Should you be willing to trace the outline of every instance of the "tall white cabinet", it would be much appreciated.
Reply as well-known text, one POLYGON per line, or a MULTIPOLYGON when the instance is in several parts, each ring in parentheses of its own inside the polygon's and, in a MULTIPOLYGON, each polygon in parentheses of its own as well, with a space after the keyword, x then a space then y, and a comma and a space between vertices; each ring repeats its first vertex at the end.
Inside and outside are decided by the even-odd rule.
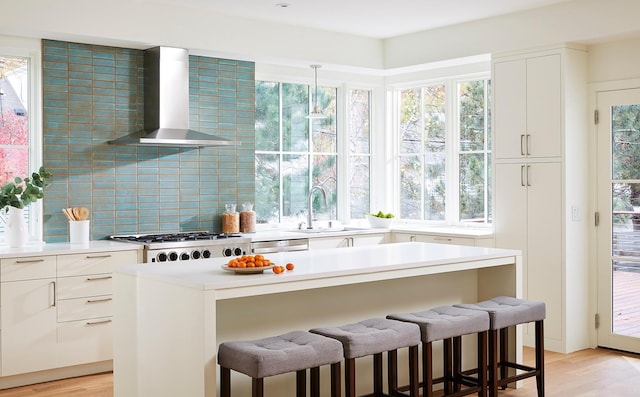
MULTIPOLYGON (((519 249, 523 251, 523 298, 546 301, 547 313, 545 324, 545 348, 561 352, 575 351, 588 346, 588 331, 590 324, 588 316, 587 201, 587 141, 586 52, 581 48, 560 46, 553 48, 494 55, 492 61, 493 109, 494 205, 495 247, 519 249)), ((524 329, 525 344, 533 345, 533 326, 524 329)))

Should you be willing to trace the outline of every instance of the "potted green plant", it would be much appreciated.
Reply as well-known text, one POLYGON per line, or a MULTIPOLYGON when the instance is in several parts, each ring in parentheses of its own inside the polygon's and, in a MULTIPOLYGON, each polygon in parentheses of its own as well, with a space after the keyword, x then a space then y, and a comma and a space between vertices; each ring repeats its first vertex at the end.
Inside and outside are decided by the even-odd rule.
POLYGON ((31 177, 22 178, 18 177, 4 185, 0 190, 0 212, 2 220, 5 222, 5 241, 12 247, 18 247, 24 245, 27 240, 27 226, 24 217, 24 208, 34 202, 44 197, 44 189, 49 185, 48 181, 53 175, 43 167, 40 167, 39 172, 32 173, 31 177))

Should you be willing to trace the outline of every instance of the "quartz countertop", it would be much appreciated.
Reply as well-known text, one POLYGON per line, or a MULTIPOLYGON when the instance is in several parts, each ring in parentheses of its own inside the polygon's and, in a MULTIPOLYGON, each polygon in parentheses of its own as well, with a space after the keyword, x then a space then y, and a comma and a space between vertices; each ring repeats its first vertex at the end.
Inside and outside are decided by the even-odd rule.
MULTIPOLYGON (((150 265, 125 265, 118 268, 116 272, 185 286, 203 290, 219 290, 314 280, 376 274, 371 280, 384 279, 392 272, 409 270, 419 274, 430 274, 446 271, 463 270, 480 267, 483 260, 505 259, 505 264, 513 263, 515 256, 521 255, 521 251, 490 248, 412 242, 408 243, 396 243, 373 246, 266 254, 266 258, 279 265, 284 265, 291 261, 296 269, 275 275, 270 269, 257 274, 237 274, 222 268, 227 262, 229 258, 216 258, 190 263, 166 263, 150 265)), ((407 273, 403 277, 412 275, 407 273)))
POLYGON ((22 247, 10 247, 7 245, 0 245, 0 259, 8 258, 47 255, 72 254, 92 252, 99 252, 133 250, 143 249, 141 245, 107 240, 94 240, 85 245, 76 245, 68 243, 28 243, 22 247))

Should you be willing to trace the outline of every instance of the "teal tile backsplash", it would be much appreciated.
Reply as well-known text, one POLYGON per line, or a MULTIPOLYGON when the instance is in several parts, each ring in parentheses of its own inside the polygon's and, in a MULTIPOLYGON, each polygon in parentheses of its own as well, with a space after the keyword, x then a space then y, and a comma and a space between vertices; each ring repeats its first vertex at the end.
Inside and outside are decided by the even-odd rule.
POLYGON ((220 231, 220 216, 226 203, 255 202, 254 153, 255 82, 253 62, 194 56, 189 57, 190 128, 241 142, 241 146, 192 149, 188 148, 121 146, 107 144, 111 140, 144 128, 143 50, 43 40, 43 120, 44 164, 54 175, 52 184, 48 187, 44 201, 44 237, 47 242, 68 242, 68 222, 60 209, 68 207, 85 206, 91 210, 91 239, 101 239, 113 234, 167 232, 195 230, 220 231))

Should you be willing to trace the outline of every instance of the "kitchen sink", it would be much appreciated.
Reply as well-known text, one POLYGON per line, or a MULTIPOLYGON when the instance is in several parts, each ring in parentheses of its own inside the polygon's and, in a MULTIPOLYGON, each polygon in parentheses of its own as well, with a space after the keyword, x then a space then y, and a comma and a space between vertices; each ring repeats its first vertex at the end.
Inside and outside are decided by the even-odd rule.
POLYGON ((318 227, 320 228, 315 228, 309 229, 305 228, 301 229, 294 229, 290 231, 301 233, 307 233, 311 234, 316 233, 325 233, 338 232, 345 231, 345 227, 334 227, 328 228, 318 227))

